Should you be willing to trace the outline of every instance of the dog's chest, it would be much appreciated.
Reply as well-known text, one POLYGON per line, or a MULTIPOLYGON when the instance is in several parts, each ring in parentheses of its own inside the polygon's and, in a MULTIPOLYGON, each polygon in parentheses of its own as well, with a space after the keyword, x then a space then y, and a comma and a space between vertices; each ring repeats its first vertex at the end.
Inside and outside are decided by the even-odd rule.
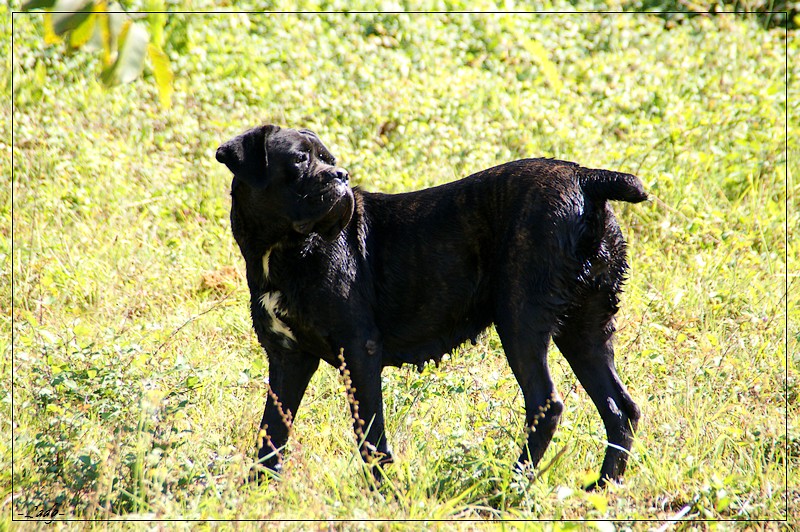
POLYGON ((261 288, 254 296, 264 313, 261 317, 262 323, 272 340, 287 348, 297 343, 297 336, 288 322, 292 321, 289 309, 286 303, 286 295, 275 285, 274 280, 270 281, 271 260, 273 253, 273 249, 268 249, 264 254, 261 261, 262 272, 259 284, 261 288))
POLYGON ((331 327, 343 313, 340 291, 333 288, 339 285, 336 265, 327 261, 324 269, 317 263, 322 257, 305 256, 283 248, 274 248, 266 251, 262 257, 260 266, 262 271, 258 289, 252 295, 259 308, 260 327, 267 337, 270 344, 283 348, 317 352, 330 351, 328 338, 331 327))
POLYGON ((262 284, 265 288, 258 298, 258 302, 266 313, 267 326, 269 330, 278 340, 283 346, 288 347, 297 341, 295 334, 285 320, 287 319, 288 313, 287 309, 284 303, 284 295, 280 290, 272 289, 269 282, 270 266, 270 257, 273 250, 267 250, 262 259, 263 277, 262 284))

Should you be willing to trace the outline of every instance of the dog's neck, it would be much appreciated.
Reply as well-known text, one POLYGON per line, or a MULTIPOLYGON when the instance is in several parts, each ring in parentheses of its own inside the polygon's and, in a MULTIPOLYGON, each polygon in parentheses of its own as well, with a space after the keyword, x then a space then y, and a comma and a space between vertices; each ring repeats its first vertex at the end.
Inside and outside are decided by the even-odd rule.
POLYGON ((270 249, 281 243, 292 231, 291 226, 288 222, 275 218, 267 218, 256 216, 247 211, 246 207, 232 193, 232 205, 230 218, 232 233, 246 261, 259 260, 270 249))

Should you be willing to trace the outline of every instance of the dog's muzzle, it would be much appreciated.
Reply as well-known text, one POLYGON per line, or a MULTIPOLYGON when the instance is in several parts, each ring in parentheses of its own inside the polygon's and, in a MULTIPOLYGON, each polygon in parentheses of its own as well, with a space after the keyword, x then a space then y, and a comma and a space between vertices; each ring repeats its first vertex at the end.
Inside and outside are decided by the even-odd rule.
POLYGON ((333 178, 337 179, 346 185, 349 183, 349 173, 344 169, 339 167, 335 167, 333 171, 333 178))
POLYGON ((349 175, 347 171, 337 167, 328 173, 329 182, 318 193, 309 195, 309 205, 314 212, 301 220, 294 222, 293 226, 296 231, 302 234, 317 233, 328 242, 335 239, 347 225, 352 217, 355 203, 352 191, 348 184, 349 180, 349 175))

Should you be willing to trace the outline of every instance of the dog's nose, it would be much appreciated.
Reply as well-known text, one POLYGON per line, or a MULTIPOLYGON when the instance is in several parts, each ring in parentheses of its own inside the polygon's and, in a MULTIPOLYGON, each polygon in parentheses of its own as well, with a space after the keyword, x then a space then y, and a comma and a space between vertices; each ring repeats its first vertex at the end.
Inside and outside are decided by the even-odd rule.
POLYGON ((336 168, 334 171, 334 177, 338 178, 340 180, 344 183, 347 183, 349 180, 349 175, 347 171, 345 169, 341 168, 336 168))

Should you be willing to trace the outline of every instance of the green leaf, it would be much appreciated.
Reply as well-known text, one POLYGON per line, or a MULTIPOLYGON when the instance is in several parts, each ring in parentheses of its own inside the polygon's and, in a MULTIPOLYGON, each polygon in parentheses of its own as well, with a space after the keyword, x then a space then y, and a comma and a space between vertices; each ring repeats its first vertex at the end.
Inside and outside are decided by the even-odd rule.
POLYGON ((563 83, 558 73, 556 65, 549 58, 546 49, 538 42, 532 39, 523 39, 522 44, 525 50, 529 52, 534 60, 538 65, 550 85, 554 90, 559 91, 563 88, 563 83))
POLYGON ((70 36, 69 40, 70 44, 73 48, 78 48, 87 43, 94 33, 96 24, 96 16, 93 13, 86 18, 86 20, 70 32, 70 36))
POLYGON ((39 86, 44 86, 46 82, 46 74, 47 74, 45 65, 43 61, 37 61, 34 71, 34 78, 36 82, 39 86))
POLYGON ((107 7, 109 10, 98 16, 97 30, 91 42, 91 47, 102 51, 103 64, 108 67, 113 64, 114 55, 117 49, 118 39, 126 22, 129 18, 126 14, 118 12, 114 12, 115 9, 121 9, 118 4, 113 3, 107 7))
POLYGON ((151 42, 159 47, 163 47, 164 41, 164 30, 167 20, 166 6, 164 0, 148 0, 145 5, 145 10, 149 12, 147 19, 151 36, 151 42))
POLYGON ((119 50, 117 57, 113 64, 102 72, 101 79, 107 85, 125 84, 133 81, 140 75, 143 68, 149 37, 146 29, 140 24, 128 21, 123 27, 118 40, 119 50))
POLYGON ((58 414, 59 414, 63 413, 63 409, 59 406, 55 404, 51 403, 50 403, 46 405, 45 410, 47 412, 52 412, 58 414))
POLYGON ((52 19, 54 32, 58 35, 62 35, 67 32, 75 29, 79 26, 89 17, 93 10, 94 6, 94 2, 90 0, 58 0, 52 9, 52 19))
POLYGON ((731 497, 728 495, 726 490, 722 489, 717 491, 716 495, 715 510, 718 512, 722 512, 726 510, 730 505, 731 501, 731 497))
POLYGON ((60 37, 55 33, 53 26, 53 17, 52 13, 47 12, 44 17, 44 40, 46 44, 50 45, 60 43, 61 41, 60 37))
POLYGON ((28 11, 36 9, 45 9, 52 8, 55 4, 57 0, 29 0, 24 2, 22 6, 22 11, 28 11))
POLYGON ((172 83, 174 78, 170 66, 169 58, 161 48, 151 42, 147 48, 149 57, 152 63, 154 75, 159 92, 159 99, 161 104, 165 109, 169 109, 171 105, 171 96, 173 92, 173 88, 172 83))
POLYGON ((605 496, 601 493, 588 493, 586 496, 586 500, 592 504, 596 510, 604 514, 607 510, 608 506, 608 502, 605 496))

